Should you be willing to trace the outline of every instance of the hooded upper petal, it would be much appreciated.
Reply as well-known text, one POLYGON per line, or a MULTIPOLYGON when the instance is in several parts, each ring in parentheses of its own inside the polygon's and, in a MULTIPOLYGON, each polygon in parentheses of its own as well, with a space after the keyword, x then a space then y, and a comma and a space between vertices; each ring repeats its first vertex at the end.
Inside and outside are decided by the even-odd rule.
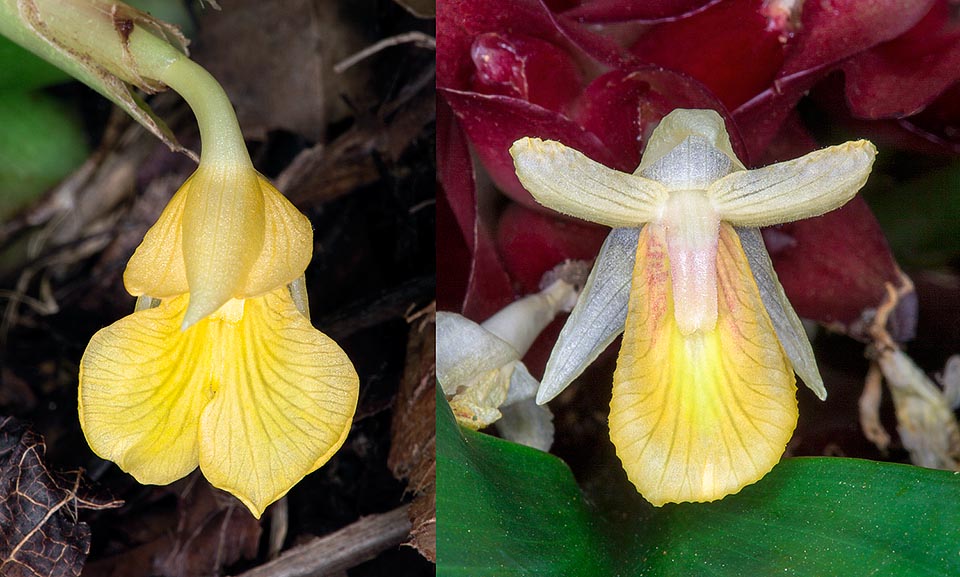
POLYGON ((715 110, 705 110, 676 109, 663 117, 648 139, 640 164, 636 170, 637 174, 644 172, 692 136, 703 139, 719 152, 728 157, 731 163, 731 170, 744 170, 744 166, 734 153, 723 119, 715 110))
POLYGON ((647 500, 656 505, 680 501, 713 501, 760 479, 778 462, 796 424, 798 414, 793 373, 768 318, 736 234, 728 224, 722 224, 718 249, 718 317, 715 330, 682 335, 674 318, 669 263, 662 230, 657 225, 644 227, 638 247, 629 314, 615 376, 610 418, 611 438, 629 478, 647 500))
POLYGON ((186 274, 190 290, 190 301, 183 323, 184 328, 213 313, 231 299, 240 296, 249 274, 261 251, 264 242, 266 223, 263 194, 255 171, 222 163, 201 165, 192 179, 193 186, 185 201, 182 223, 183 250, 186 274))
POLYGON ((189 292, 191 297, 184 324, 188 326, 215 311, 232 298, 245 298, 259 295, 292 282, 303 273, 312 255, 312 229, 308 220, 261 175, 248 166, 201 165, 197 171, 185 182, 147 234, 131 259, 124 274, 124 283, 131 294, 163 298, 189 292))

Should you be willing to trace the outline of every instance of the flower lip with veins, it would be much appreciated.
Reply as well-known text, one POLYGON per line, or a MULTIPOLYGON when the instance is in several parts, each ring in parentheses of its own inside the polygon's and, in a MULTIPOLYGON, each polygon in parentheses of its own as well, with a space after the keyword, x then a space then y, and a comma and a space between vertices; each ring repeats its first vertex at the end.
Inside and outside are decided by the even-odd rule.
POLYGON ((747 170, 734 154, 721 117, 711 110, 675 110, 664 118, 652 134, 638 169, 632 174, 612 170, 559 143, 524 137, 511 147, 518 179, 539 203, 563 213, 613 227, 583 291, 552 352, 536 401, 544 404, 562 391, 621 332, 625 333, 616 369, 610 419, 611 438, 631 480, 650 503, 716 500, 762 478, 780 459, 797 420, 794 371, 822 399, 827 396, 808 340, 775 275, 757 228, 823 214, 844 205, 865 183, 877 151, 869 141, 850 142, 756 170, 747 170))
POLYGON ((123 276, 127 290, 141 299, 135 312, 94 334, 80 363, 79 415, 84 436, 96 454, 117 464, 143 484, 168 484, 199 467, 210 483, 235 495, 258 517, 303 477, 327 462, 347 438, 358 397, 359 377, 343 349, 310 324, 303 274, 312 253, 312 231, 309 221, 250 164, 202 163, 179 190, 133 255, 123 276))

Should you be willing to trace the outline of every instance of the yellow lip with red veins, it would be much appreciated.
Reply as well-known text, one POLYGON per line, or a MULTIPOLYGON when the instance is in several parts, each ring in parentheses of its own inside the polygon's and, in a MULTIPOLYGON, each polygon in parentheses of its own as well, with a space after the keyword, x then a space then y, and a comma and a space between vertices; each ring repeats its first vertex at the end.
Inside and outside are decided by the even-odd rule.
POLYGON ((651 136, 637 172, 630 174, 612 170, 557 142, 523 138, 510 149, 520 181, 539 203, 562 213, 613 227, 597 259, 593 271, 551 354, 536 400, 542 405, 557 395, 622 332, 624 336, 614 377, 610 419, 611 438, 630 480, 650 503, 717 500, 761 479, 780 459, 798 419, 794 371, 821 400, 827 396, 809 342, 775 275, 757 228, 824 214, 847 203, 866 182, 876 154, 875 146, 863 140, 815 151, 800 158, 748 171, 733 153, 721 116, 710 110, 676 110, 665 117, 651 136))

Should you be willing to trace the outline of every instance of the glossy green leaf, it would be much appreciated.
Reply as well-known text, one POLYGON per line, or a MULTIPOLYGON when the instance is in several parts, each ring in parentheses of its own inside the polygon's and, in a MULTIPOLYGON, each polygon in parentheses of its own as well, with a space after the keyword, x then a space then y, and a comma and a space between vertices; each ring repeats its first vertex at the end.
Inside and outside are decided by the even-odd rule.
MULTIPOLYGON (((903 577, 960 575, 960 474, 895 464, 841 458, 801 458, 785 460, 761 481, 718 502, 706 504, 676 504, 654 509, 637 494, 623 495, 619 500, 628 504, 613 511, 596 511, 586 503, 566 465, 549 455, 458 427, 443 398, 438 394, 437 437, 438 496, 438 575, 547 576, 585 575, 606 576, 771 576, 814 577, 838 575, 903 577)), ((624 491, 628 485, 618 485, 610 490, 624 491)))
POLYGON ((553 455, 459 427, 437 384, 437 576, 489 577, 562 575, 572 577, 610 574, 602 553, 603 541, 568 467, 553 455))
POLYGON ((829 575, 910 577, 960 575, 960 475, 904 465, 853 459, 827 458, 786 459, 761 481, 724 500, 709 504, 668 505, 647 515, 619 533, 629 557, 621 560, 621 575, 677 576, 700 575, 776 575, 812 577, 829 575))

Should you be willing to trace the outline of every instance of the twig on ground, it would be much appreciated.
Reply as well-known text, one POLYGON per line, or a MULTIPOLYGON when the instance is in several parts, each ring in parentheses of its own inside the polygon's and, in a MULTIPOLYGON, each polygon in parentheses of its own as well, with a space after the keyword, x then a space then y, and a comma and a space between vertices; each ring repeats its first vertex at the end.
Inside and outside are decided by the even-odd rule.
POLYGON ((288 550, 278 558, 242 574, 237 577, 307 577, 335 574, 371 559, 383 551, 401 544, 408 538, 411 527, 407 511, 409 506, 405 505, 386 513, 367 516, 333 533, 288 550))
POLYGON ((436 39, 422 32, 416 31, 412 31, 383 39, 352 55, 336 64, 333 69, 337 74, 341 74, 345 71, 359 62, 387 48, 407 43, 411 43, 419 47, 432 50, 436 50, 436 39))

